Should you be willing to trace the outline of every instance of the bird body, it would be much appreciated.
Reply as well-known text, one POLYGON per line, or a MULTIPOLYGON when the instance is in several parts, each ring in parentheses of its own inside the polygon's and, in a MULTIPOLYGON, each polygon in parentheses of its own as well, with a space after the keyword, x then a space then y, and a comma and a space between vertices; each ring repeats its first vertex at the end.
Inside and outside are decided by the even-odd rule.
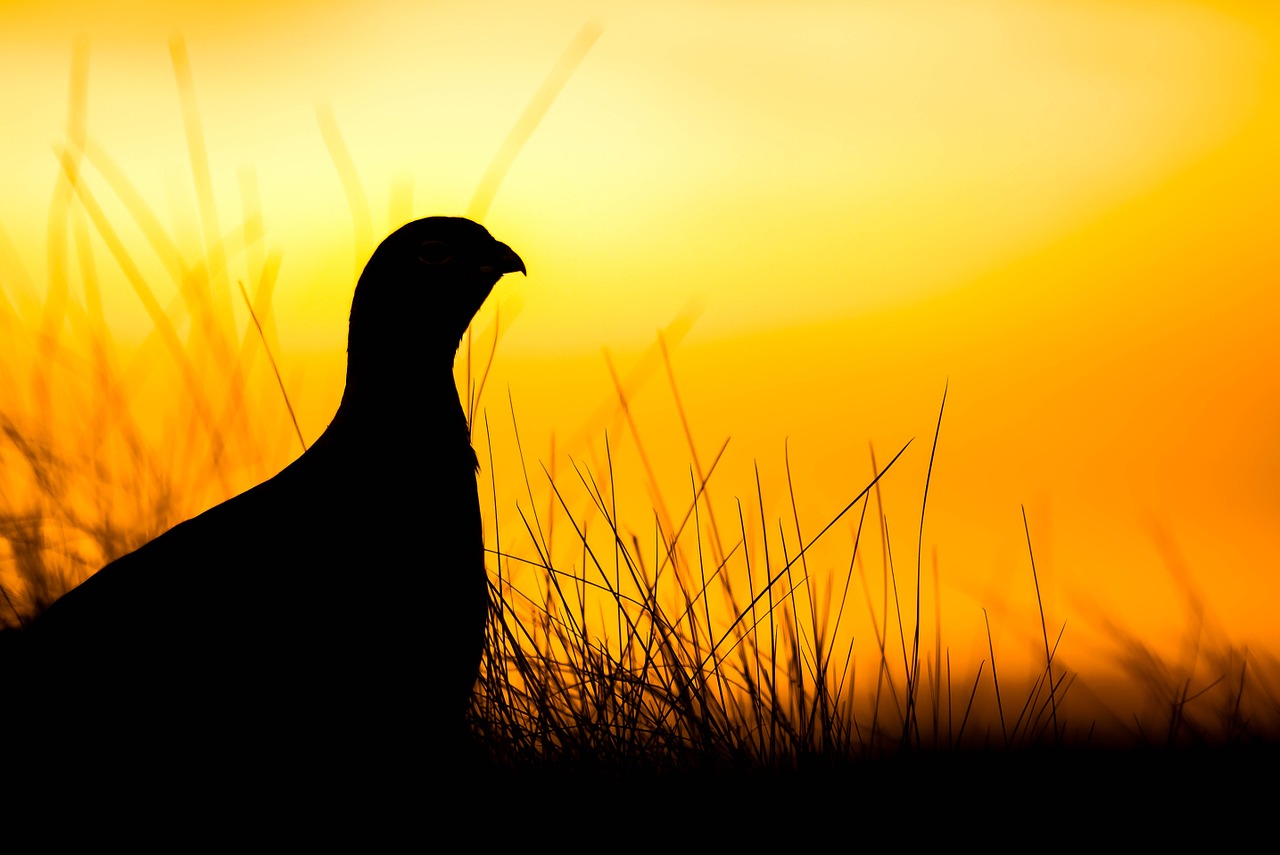
POLYGON ((459 736, 482 652, 488 599, 474 452, 452 374, 453 357, 466 326, 502 274, 525 269, 517 255, 468 219, 435 217, 411 222, 386 238, 365 267, 352 300, 346 389, 334 420, 312 446, 279 474, 183 523, 108 565, 56 602, 24 632, 43 725, 55 722, 71 758, 106 752, 171 765, 279 763, 282 769, 397 763, 459 736))

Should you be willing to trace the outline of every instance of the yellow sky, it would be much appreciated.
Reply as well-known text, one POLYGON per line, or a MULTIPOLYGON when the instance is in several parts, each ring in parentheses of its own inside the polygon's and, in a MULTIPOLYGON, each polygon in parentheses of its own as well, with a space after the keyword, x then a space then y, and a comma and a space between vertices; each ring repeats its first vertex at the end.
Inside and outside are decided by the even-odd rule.
MULTIPOLYGON (((596 21, 602 32, 514 164, 485 222, 529 262, 529 280, 502 283, 491 305, 508 309, 491 388, 512 391, 528 445, 543 455, 553 431, 564 453, 584 428, 619 427, 591 417, 612 400, 604 347, 624 372, 675 318, 696 319, 672 357, 703 456, 732 435, 720 492, 750 496, 758 461, 771 515, 784 514, 783 440, 814 522, 840 508, 868 478, 867 443, 884 458, 916 436, 898 479, 885 485, 904 555, 912 554, 929 442, 944 384, 950 386, 924 541, 938 549, 946 600, 964 625, 1027 583, 1020 505, 1026 504, 1059 619, 1089 600, 1170 638, 1184 621, 1155 533, 1169 531, 1212 607, 1242 640, 1280 647, 1272 617, 1280 542, 1280 392, 1276 223, 1280 141, 1280 26, 1266 4, 1192 2, 524 3, 332 3, 180 5, 5 2, 0 15, 0 161, 6 164, 0 222, 20 260, 0 256, 0 283, 12 301, 39 303, 56 144, 64 140, 73 43, 88 43, 88 133, 187 247, 199 245, 199 221, 168 39, 179 32, 189 56, 223 231, 240 222, 245 182, 258 187, 268 250, 281 253, 273 314, 284 366, 311 438, 323 428, 340 391, 345 322, 356 258, 351 210, 317 123, 317 105, 331 109, 366 191, 376 236, 405 216, 464 212, 477 182, 532 94, 582 25, 596 21)), ((661 370, 637 388, 636 411, 673 490, 687 478, 687 455, 661 370)), ((108 323, 125 339, 148 331, 147 316, 104 252, 99 255, 108 323)), ((127 240, 146 245, 91 164, 88 178, 127 240)), ((162 283, 159 262, 140 251, 139 262, 162 283)))

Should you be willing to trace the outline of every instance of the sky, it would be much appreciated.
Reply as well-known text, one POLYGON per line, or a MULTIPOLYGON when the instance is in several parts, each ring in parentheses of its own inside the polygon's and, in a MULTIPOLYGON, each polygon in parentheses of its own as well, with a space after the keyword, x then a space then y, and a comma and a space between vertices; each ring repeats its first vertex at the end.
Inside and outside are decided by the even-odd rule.
MULTIPOLYGON (((1280 251, 1273 235, 1280 198, 1280 15, 1267 4, 1220 2, 573 2, 173 4, 0 3, 1 290, 22 318, 38 317, 50 276, 49 238, 76 62, 84 62, 87 183, 163 302, 179 293, 103 171, 113 164, 185 248, 199 246, 206 226, 183 110, 196 104, 219 229, 229 234, 257 210, 264 239, 231 259, 229 280, 278 261, 268 322, 304 437, 318 436, 341 395, 345 322, 355 275, 378 238, 413 216, 466 213, 478 184, 544 80, 569 51, 572 71, 505 173, 483 223, 527 261, 529 278, 501 283, 474 328, 501 331, 483 411, 506 426, 515 408, 526 453, 565 473, 571 459, 598 461, 607 429, 635 501, 636 530, 651 532, 644 472, 609 372, 625 377, 631 416, 662 491, 687 491, 691 457, 656 346, 661 334, 701 462, 730 440, 713 482, 718 497, 755 503, 758 476, 765 520, 788 517, 787 461, 809 530, 819 529, 871 480, 871 448, 881 465, 909 439, 913 444, 882 485, 898 561, 914 567, 929 450, 947 390, 921 541, 924 567, 936 559, 947 620, 968 650, 987 611, 1017 625, 1035 607, 1027 549, 1029 529, 1050 615, 1080 660, 1106 656, 1108 622, 1175 648, 1189 632, 1188 590, 1234 643, 1279 652, 1280 437, 1280 251), (335 132, 355 169, 363 200, 354 205, 332 152, 335 132), (176 66, 188 68, 194 100, 184 101, 176 66)), ((151 335, 153 322, 103 241, 94 239, 104 321, 126 351, 151 335)), ((147 413, 173 399, 157 391, 147 413)))

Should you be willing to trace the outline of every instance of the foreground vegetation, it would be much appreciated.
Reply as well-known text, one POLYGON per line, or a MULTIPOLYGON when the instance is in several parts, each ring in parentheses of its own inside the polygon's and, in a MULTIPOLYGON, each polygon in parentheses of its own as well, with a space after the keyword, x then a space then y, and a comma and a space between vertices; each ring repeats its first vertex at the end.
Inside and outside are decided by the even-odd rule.
MULTIPOLYGON (((790 518, 766 521, 764 492, 719 503, 711 495, 724 449, 707 464, 689 441, 690 481, 684 498, 667 500, 653 479, 642 488, 659 498, 650 522, 620 519, 612 440, 598 437, 602 466, 575 461, 566 477, 525 458, 515 412, 500 420, 484 384, 499 334, 494 317, 467 339, 457 367, 482 465, 492 602, 488 643, 470 721, 482 769, 513 775, 559 773, 637 779, 677 776, 753 781, 758 776, 799 776, 821 788, 853 767, 875 771, 861 780, 948 780, 946 757, 1037 768, 1093 756, 1139 758, 1157 779, 1165 777, 1161 757, 1199 758, 1209 765, 1267 757, 1280 736, 1280 670, 1274 660, 1197 626, 1185 657, 1172 661, 1118 627, 1117 662, 1139 702, 1101 718, 1078 672, 1067 665, 1071 636, 1039 611, 1034 668, 1008 665, 1026 652, 997 650, 988 620, 987 656, 955 666, 938 618, 920 614, 927 579, 920 564, 929 482, 919 485, 922 521, 913 561, 896 563, 880 487, 904 453, 935 455, 944 424, 945 393, 931 440, 902 448, 825 520, 803 520, 790 482, 790 518)), ((213 227, 214 200, 198 192, 206 233, 200 247, 182 246, 84 129, 83 85, 73 87, 72 121, 49 214, 49 277, 37 289, 0 232, 0 478, 0 622, 15 628, 102 565, 179 521, 273 474, 306 444, 278 364, 271 301, 279 259, 265 249, 265 230, 248 181, 241 220, 226 234, 213 227), (104 317, 96 256, 104 251, 147 311, 153 331, 140 346, 119 347, 104 317)), ((1026 529, 1026 590, 1040 602, 1033 532, 1026 529)), ((325 136, 347 187, 353 182, 331 118, 325 136)), ((674 409, 684 416, 669 352, 660 340, 674 409)), ((175 71, 186 99, 193 99, 184 55, 175 50, 175 71)), ((193 173, 208 176, 202 147, 192 144, 193 173)))

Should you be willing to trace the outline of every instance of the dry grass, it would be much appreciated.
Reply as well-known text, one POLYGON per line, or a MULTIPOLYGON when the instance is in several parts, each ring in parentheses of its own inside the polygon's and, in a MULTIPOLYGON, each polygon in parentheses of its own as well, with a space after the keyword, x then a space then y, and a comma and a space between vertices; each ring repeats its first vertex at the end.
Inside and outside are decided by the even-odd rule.
MULTIPOLYGON (((488 646, 472 710, 472 729, 494 769, 644 774, 809 772, 951 754, 1066 756, 1090 747, 1249 746, 1275 743, 1280 722, 1280 667, 1213 630, 1188 583, 1189 641, 1178 661, 1168 661, 1120 626, 1111 626, 1120 667, 1146 693, 1144 705, 1112 719, 1099 720, 1064 653, 1071 636, 1039 615, 1043 665, 1026 677, 1004 671, 988 625, 988 654, 973 670, 954 672, 940 623, 920 614, 923 589, 939 582, 920 565, 929 482, 920 485, 922 515, 914 569, 897 566, 880 487, 908 447, 897 452, 846 504, 816 525, 801 518, 787 460, 790 517, 766 524, 763 490, 723 503, 711 498, 724 447, 708 465, 698 456, 665 340, 658 347, 689 448, 690 483, 681 499, 667 501, 648 467, 647 494, 658 497, 650 524, 619 519, 614 451, 606 435, 602 467, 572 460, 572 472, 555 476, 525 459, 514 407, 507 407, 518 466, 505 468, 494 452, 498 428, 481 405, 498 338, 465 343, 460 384, 467 392, 490 525, 491 616, 488 646), (816 548, 847 527, 855 533, 839 564, 816 548), (500 502, 498 483, 523 485, 521 500, 500 502), (878 546, 879 564, 866 556, 868 542, 878 546)), ((305 445, 278 365, 271 302, 279 258, 268 252, 252 179, 243 182, 242 216, 229 231, 219 227, 185 52, 174 42, 174 67, 182 95, 203 234, 198 246, 182 245, 86 131, 85 56, 73 65, 72 116, 49 214, 49 279, 36 288, 0 230, 0 622, 15 628, 103 564, 181 520, 276 472, 305 445), (105 251, 152 318, 152 332, 137 348, 120 348, 104 318, 97 264, 105 251), (160 278, 142 271, 142 256, 157 258, 160 278)), ((325 135, 360 224, 362 192, 343 158, 338 125, 321 119, 325 135)), ((1027 530, 1027 587, 1040 601, 1032 531, 1027 530)), ((625 384, 618 383, 618 412, 628 413, 625 384)), ((945 392, 929 458, 943 429, 945 392)), ((555 95, 546 89, 534 98, 543 111, 555 95)))

